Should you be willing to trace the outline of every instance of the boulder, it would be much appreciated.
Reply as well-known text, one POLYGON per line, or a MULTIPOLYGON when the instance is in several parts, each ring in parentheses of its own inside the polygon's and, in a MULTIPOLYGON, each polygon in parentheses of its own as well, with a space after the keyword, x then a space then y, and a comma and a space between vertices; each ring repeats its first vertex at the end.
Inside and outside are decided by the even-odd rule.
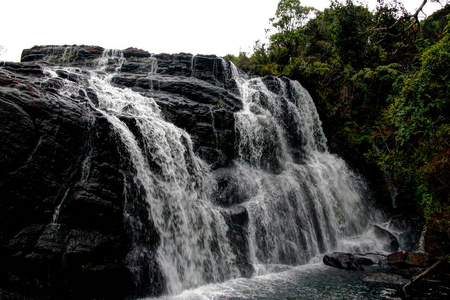
POLYGON ((215 179, 217 183, 217 188, 214 196, 215 204, 224 207, 228 207, 245 202, 257 194, 258 189, 256 184, 248 178, 248 174, 243 174, 237 166, 233 165, 226 168, 220 168, 213 173, 215 179))
POLYGON ((396 237, 391 233, 388 230, 384 229, 377 225, 373 224, 371 229, 374 234, 375 237, 383 243, 383 250, 387 252, 393 252, 397 251, 399 247, 399 243, 396 237))
POLYGON ((423 252, 418 252, 408 251, 406 254, 405 262, 406 264, 411 266, 426 267, 431 266, 432 262, 428 254, 423 252))
POLYGON ((324 255, 323 259, 323 263, 326 265, 342 269, 349 270, 362 271, 364 270, 363 266, 373 265, 373 261, 370 259, 359 255, 355 255, 350 253, 338 252, 333 253, 324 255))
POLYGON ((388 264, 391 265, 401 265, 405 263, 406 255, 407 254, 403 251, 398 251, 400 252, 395 252, 388 255, 388 264))
POLYGON ((401 251, 399 252, 391 253, 388 257, 388 264, 392 266, 396 266, 401 268, 416 267, 427 267, 431 265, 434 261, 430 258, 428 254, 423 252, 417 252, 409 251, 405 252, 401 251))
POLYGON ((397 232, 397 236, 400 246, 400 248, 407 251, 414 251, 415 247, 420 243, 422 225, 420 224, 420 220, 414 218, 409 216, 398 215, 400 216, 393 216, 388 224, 387 229, 397 232))

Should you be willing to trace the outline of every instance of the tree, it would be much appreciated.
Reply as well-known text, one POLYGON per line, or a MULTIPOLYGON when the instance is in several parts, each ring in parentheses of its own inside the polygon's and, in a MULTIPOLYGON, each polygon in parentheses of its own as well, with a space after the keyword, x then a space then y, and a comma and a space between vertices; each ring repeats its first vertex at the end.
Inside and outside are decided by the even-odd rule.
POLYGON ((312 7, 307 7, 301 6, 300 0, 281 0, 278 5, 275 17, 271 19, 272 24, 279 32, 270 37, 273 47, 277 47, 286 48, 290 54, 291 57, 297 54, 298 47, 302 43, 304 35, 302 35, 302 30, 306 24, 306 21, 314 15, 317 11, 312 7))
POLYGON ((450 221, 450 123, 448 115, 450 108, 450 77, 448 73, 450 66, 450 21, 445 30, 443 38, 437 43, 427 48, 420 56, 420 67, 416 72, 399 77, 394 90, 391 94, 390 103, 385 110, 379 128, 379 135, 375 141, 381 150, 371 155, 382 168, 391 172, 393 176, 394 183, 398 187, 404 201, 412 202, 416 200, 417 205, 428 226, 428 247, 435 247, 427 251, 443 251, 445 255, 450 249, 449 235, 450 221))
POLYGON ((280 33, 284 34, 292 32, 304 27, 308 18, 310 18, 312 13, 314 13, 317 11, 312 7, 307 7, 301 6, 300 0, 281 0, 277 6, 277 10, 275 16, 277 18, 271 19, 273 26, 278 29, 280 33))
POLYGON ((336 1, 332 1, 332 8, 334 12, 334 21, 331 28, 332 35, 337 52, 345 64, 349 64, 355 68, 363 68, 366 64, 366 54, 369 43, 370 30, 368 30, 372 24, 372 15, 366 7, 354 4, 352 0, 347 0, 345 4, 336 1))

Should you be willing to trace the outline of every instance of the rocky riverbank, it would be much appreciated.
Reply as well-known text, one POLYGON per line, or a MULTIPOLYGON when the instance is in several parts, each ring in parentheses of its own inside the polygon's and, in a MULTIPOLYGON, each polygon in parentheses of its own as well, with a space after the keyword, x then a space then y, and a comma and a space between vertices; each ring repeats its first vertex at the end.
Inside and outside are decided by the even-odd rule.
POLYGON ((370 274, 361 276, 361 281, 369 286, 396 289, 395 296, 402 299, 446 299, 450 293, 450 275, 448 271, 450 266, 447 258, 440 258, 430 257, 427 253, 411 251, 400 251, 388 254, 368 253, 349 253, 337 252, 325 255, 323 258, 323 264, 333 267, 353 271, 363 271, 366 269, 370 270, 370 274))

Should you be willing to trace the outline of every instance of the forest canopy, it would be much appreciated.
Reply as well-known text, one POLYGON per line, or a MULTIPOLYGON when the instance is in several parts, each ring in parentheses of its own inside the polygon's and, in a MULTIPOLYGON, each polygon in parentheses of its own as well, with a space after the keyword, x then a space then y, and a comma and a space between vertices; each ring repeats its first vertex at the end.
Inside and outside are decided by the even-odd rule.
POLYGON ((314 98, 326 131, 332 150, 350 160, 362 160, 357 164, 363 174, 372 176, 376 198, 390 199, 391 205, 399 211, 409 210, 413 214, 422 217, 430 233, 448 252, 450 209, 449 198, 450 188, 450 126, 448 116, 450 109, 450 5, 441 2, 443 8, 422 21, 417 17, 427 1, 423 1, 421 7, 413 13, 407 12, 400 0, 386 1, 380 0, 373 11, 357 1, 348 0, 344 1, 332 0, 330 7, 322 11, 302 6, 300 0, 281 0, 271 24, 276 33, 270 35, 268 43, 256 42, 252 54, 241 53, 237 56, 226 56, 239 68, 251 74, 285 76, 298 80, 307 88, 314 98))

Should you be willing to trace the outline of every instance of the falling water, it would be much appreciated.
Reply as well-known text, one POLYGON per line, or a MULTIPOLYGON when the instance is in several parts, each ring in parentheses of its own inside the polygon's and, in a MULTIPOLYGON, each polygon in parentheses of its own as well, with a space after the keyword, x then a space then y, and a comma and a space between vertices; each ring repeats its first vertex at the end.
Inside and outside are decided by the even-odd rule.
POLYGON ((104 50, 103 55, 98 59, 97 60, 97 68, 100 69, 111 72, 116 72, 126 60, 121 50, 113 49, 106 49, 108 50, 104 50))
MULTIPOLYGON (((122 155, 129 155, 136 171, 135 184, 141 186, 145 191, 147 201, 150 207, 150 216, 158 232, 160 241, 157 255, 159 264, 165 276, 167 292, 171 294, 178 293, 187 288, 240 276, 240 272, 236 266, 234 255, 230 248, 227 238, 227 225, 219 209, 213 207, 209 198, 210 190, 212 185, 209 167, 194 154, 190 137, 185 131, 164 120, 161 116, 158 106, 153 99, 145 97, 128 89, 115 88, 109 83, 111 75, 101 72, 92 71, 83 73, 87 75, 88 87, 94 91, 98 98, 98 110, 109 122, 128 151, 122 155), (143 140, 142 148, 137 138, 120 118, 126 115, 135 119, 143 140)), ((110 72, 116 69, 116 62, 123 55, 110 51, 99 60, 98 68, 110 72), (114 69, 110 66, 112 60, 114 69)), ((136 242, 136 251, 130 253, 128 260, 131 268, 140 261, 142 247, 136 242)), ((64 93, 70 97, 81 87, 76 83, 66 79, 64 93)), ((135 231, 139 231, 140 223, 128 220, 135 231)), ((76 68, 65 68, 66 71, 76 74, 83 72, 76 68)), ((48 73, 57 77, 55 70, 49 69, 48 73)), ((125 211, 126 218, 133 219, 129 212, 125 211)), ((132 202, 133 198, 126 201, 132 202)))
POLYGON ((359 177, 350 171, 343 160, 327 151, 326 141, 316 109, 310 95, 298 82, 277 78, 267 78, 265 83, 262 78, 243 79, 234 72, 244 104, 244 109, 236 115, 236 125, 239 137, 238 145, 239 159, 237 163, 242 186, 252 186, 243 204, 249 212, 250 224, 249 228, 251 259, 258 273, 264 273, 268 264, 303 264, 316 255, 336 249, 340 239, 362 233, 369 223, 377 219, 364 194, 367 193, 364 183, 359 177), (271 92, 267 86, 273 87, 271 92))
MULTIPOLYGON (((255 275, 273 271, 273 266, 282 264, 291 265, 304 264, 317 255, 337 248, 341 239, 362 233, 369 223, 376 218, 365 196, 365 185, 359 177, 350 171, 343 160, 328 152, 320 121, 312 99, 307 92, 298 82, 277 78, 260 78, 246 79, 240 76, 232 65, 233 78, 237 83, 244 108, 235 114, 237 138, 236 143, 238 157, 233 163, 233 177, 238 186, 240 204, 248 212, 248 220, 244 232, 249 251, 248 258, 255 275)), ((95 70, 85 71, 74 68, 63 68, 66 73, 82 75, 86 82, 84 87, 66 78, 64 91, 68 96, 82 92, 86 94, 91 90, 97 95, 97 103, 88 104, 105 117, 123 144, 136 172, 133 184, 142 188, 149 208, 149 216, 159 236, 157 260, 164 276, 167 294, 177 294, 187 289, 213 282, 218 282, 245 275, 237 262, 224 212, 228 208, 217 205, 217 194, 222 196, 212 170, 195 153, 188 133, 163 119, 159 108, 155 101, 129 89, 115 87, 110 84, 112 73, 116 72, 124 60, 121 51, 106 50, 95 70), (133 118, 139 131, 138 138, 122 119, 133 118)), ((129 269, 139 269, 145 247, 137 237, 128 258, 129 269)), ((142 226, 133 216, 133 199, 126 199, 124 216, 134 231, 139 232, 142 226)), ((88 176, 90 161, 88 157, 84 160, 84 177, 88 176)), ((54 77, 61 68, 49 68, 47 73, 54 77)), ((144 285, 140 280, 145 277, 137 272, 136 281, 144 285)), ((154 76, 157 70, 153 70, 146 76, 154 76)))

